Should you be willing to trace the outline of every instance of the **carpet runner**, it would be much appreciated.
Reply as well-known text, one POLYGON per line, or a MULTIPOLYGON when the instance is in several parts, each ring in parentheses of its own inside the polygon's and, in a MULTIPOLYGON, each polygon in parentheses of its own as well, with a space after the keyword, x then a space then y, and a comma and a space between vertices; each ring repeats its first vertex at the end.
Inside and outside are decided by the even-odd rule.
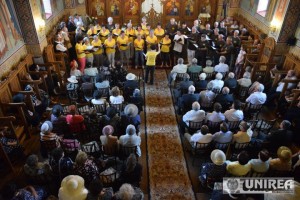
POLYGON ((173 106, 172 97, 169 87, 167 85, 167 76, 164 70, 155 70, 155 76, 154 85, 145 84, 146 115, 148 158, 150 195, 152 199, 162 199, 166 200, 171 199, 190 200, 195 199, 195 196, 192 187, 187 168, 176 120, 175 111, 173 106))

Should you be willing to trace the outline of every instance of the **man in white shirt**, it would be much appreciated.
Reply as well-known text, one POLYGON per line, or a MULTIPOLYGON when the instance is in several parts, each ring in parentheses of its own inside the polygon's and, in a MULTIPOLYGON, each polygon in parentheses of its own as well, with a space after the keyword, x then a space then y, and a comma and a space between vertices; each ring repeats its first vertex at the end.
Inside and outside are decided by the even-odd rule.
POLYGON ((198 122, 200 122, 204 120, 205 118, 205 111, 201 110, 200 109, 200 104, 198 102, 194 102, 192 105, 192 110, 189 111, 183 116, 182 121, 180 125, 181 133, 184 133, 185 129, 185 128, 189 127, 189 121, 198 122))
POLYGON ((245 72, 243 75, 243 78, 237 80, 238 84, 242 87, 249 87, 252 83, 251 79, 249 78, 251 78, 251 74, 249 72, 245 72))
POLYGON ((194 147, 195 147, 196 143, 196 142, 201 143, 207 143, 211 142, 213 138, 212 134, 208 133, 209 131, 209 130, 208 126, 204 125, 202 126, 200 131, 191 136, 189 133, 185 133, 184 137, 185 137, 188 142, 194 147))
POLYGON ((213 89, 217 89, 221 90, 222 89, 224 85, 224 81, 222 80, 223 76, 221 73, 217 73, 215 79, 211 81, 210 81, 213 85, 213 89))
POLYGON ((177 58, 181 58, 182 57, 182 53, 184 42, 184 36, 181 32, 181 30, 177 30, 177 34, 175 35, 173 40, 174 42, 173 53, 174 51, 174 64, 177 58))
POLYGON ((239 100, 235 100, 232 107, 233 107, 232 109, 228 110, 224 113, 225 116, 228 121, 238 121, 243 120, 244 117, 243 112, 241 109, 241 102, 239 100))
POLYGON ((120 136, 119 141, 120 145, 126 146, 128 147, 137 146, 137 154, 140 158, 141 154, 141 148, 140 150, 141 138, 136 133, 136 129, 134 125, 131 124, 127 126, 126 131, 126 135, 124 135, 120 136))
POLYGON ((220 122, 225 120, 225 117, 223 113, 221 113, 222 109, 222 107, 220 103, 214 103, 214 111, 212 113, 208 113, 206 119, 207 120, 211 121, 212 122, 220 122))
POLYGON ((62 40, 62 38, 58 35, 56 35, 55 38, 54 44, 55 46, 54 51, 57 52, 62 52, 66 53, 67 52, 67 48, 63 45, 62 40))
POLYGON ((267 98, 266 94, 264 92, 263 94, 264 86, 263 84, 259 84, 255 89, 253 93, 246 99, 246 102, 248 102, 254 105, 264 104, 267 98))
MULTIPOLYGON (((297 79, 296 72, 293 70, 289 70, 285 78, 283 79, 290 80, 295 80, 297 79)), ((284 86, 284 82, 279 82, 278 85, 277 89, 276 87, 276 92, 280 92, 282 91, 284 86)), ((297 84, 295 83, 288 83, 287 89, 290 89, 296 87, 297 84)))
POLYGON ((219 64, 214 67, 214 70, 215 72, 224 73, 229 71, 229 66, 226 64, 225 63, 226 59, 225 56, 220 56, 219 62, 220 62, 219 64))
POLYGON ((187 65, 184 65, 183 62, 184 62, 183 58, 179 58, 177 62, 178 64, 174 66, 169 75, 168 80, 169 84, 171 84, 174 79, 175 81, 177 73, 186 73, 187 71, 187 65))

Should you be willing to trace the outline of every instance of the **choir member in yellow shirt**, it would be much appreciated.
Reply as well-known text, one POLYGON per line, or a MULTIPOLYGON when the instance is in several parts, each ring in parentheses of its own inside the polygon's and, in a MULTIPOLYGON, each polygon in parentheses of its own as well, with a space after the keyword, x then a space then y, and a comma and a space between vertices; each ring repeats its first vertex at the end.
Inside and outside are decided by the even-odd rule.
POLYGON ((132 24, 130 23, 127 24, 127 29, 125 30, 125 34, 127 35, 129 39, 128 44, 129 42, 129 52, 130 58, 132 58, 134 54, 133 40, 134 40, 135 35, 135 31, 132 27, 132 24))
POLYGON ((135 56, 135 69, 137 69, 139 62, 139 57, 141 62, 142 68, 144 68, 144 56, 143 52, 144 48, 144 41, 141 36, 142 35, 137 35, 137 39, 134 40, 135 56))
POLYGON ((89 36, 93 36, 97 34, 98 33, 96 28, 94 28, 96 27, 91 24, 89 30, 87 32, 88 37, 89 36))
POLYGON ((154 34, 154 30, 150 30, 150 32, 149 36, 146 37, 147 48, 147 52, 148 50, 149 52, 151 45, 157 45, 158 41, 157 42, 157 38, 154 34))
POLYGON ((144 32, 147 28, 147 21, 146 17, 143 17, 142 20, 141 25, 143 31, 144 29, 144 32))
POLYGON ((150 73, 150 84, 153 85, 154 81, 154 74, 156 63, 156 58, 157 56, 160 52, 160 45, 158 45, 158 50, 156 53, 156 46, 154 45, 153 44, 150 48, 151 50, 147 52, 146 57, 145 57, 147 61, 146 64, 146 68, 145 83, 149 82, 148 81, 149 71, 150 73))
POLYGON ((104 44, 106 48, 106 54, 108 59, 110 63, 110 66, 114 68, 115 60, 115 53, 116 41, 112 38, 112 34, 110 33, 109 32, 108 37, 105 41, 104 44))
POLYGON ((103 65, 103 57, 102 52, 103 54, 102 43, 100 39, 99 39, 97 35, 96 35, 92 38, 94 38, 91 44, 93 45, 96 50, 93 52, 94 58, 95 67, 99 67, 103 65))
POLYGON ((148 24, 147 23, 146 28, 144 31, 145 37, 149 36, 151 28, 150 24, 148 24))
POLYGON ((141 25, 138 25, 136 30, 135 31, 135 35, 137 38, 137 35, 141 35, 142 40, 144 37, 144 31, 142 29, 141 25))
POLYGON ((158 40, 158 42, 160 42, 162 38, 163 38, 165 33, 164 28, 163 30, 160 23, 158 23, 157 26, 157 28, 155 28, 154 33, 155 37, 156 36, 158 40))
MULTIPOLYGON (((86 51, 86 63, 91 63, 91 65, 93 65, 93 61, 94 59, 93 55, 92 50, 88 50, 90 51, 86 51)), ((88 37, 85 37, 83 40, 85 45, 88 47, 89 47, 91 46, 90 41, 88 37)))
POLYGON ((161 41, 160 43, 161 47, 161 58, 162 62, 161 67, 165 66, 164 65, 164 63, 166 67, 169 67, 170 61, 170 55, 171 39, 169 37, 169 33, 166 33, 164 37, 161 41))
POLYGON ((129 65, 129 61, 130 55, 128 44, 129 39, 127 35, 126 36, 124 31, 121 31, 120 35, 117 39, 117 44, 120 54, 121 61, 124 66, 126 60, 127 67, 128 69, 129 65))
POLYGON ((101 42, 104 43, 104 42, 107 38, 109 33, 110 33, 108 29, 107 30, 105 25, 102 25, 101 29, 99 34, 101 42))
POLYGON ((86 45, 83 44, 83 38, 82 36, 78 36, 76 45, 75 46, 76 53, 78 62, 79 62, 79 70, 80 70, 82 74, 84 70, 86 65, 86 56, 85 52, 86 48, 86 45))
POLYGON ((114 39, 118 39, 117 38, 121 33, 121 31, 119 23, 117 23, 116 22, 115 27, 112 31, 113 37, 114 39))

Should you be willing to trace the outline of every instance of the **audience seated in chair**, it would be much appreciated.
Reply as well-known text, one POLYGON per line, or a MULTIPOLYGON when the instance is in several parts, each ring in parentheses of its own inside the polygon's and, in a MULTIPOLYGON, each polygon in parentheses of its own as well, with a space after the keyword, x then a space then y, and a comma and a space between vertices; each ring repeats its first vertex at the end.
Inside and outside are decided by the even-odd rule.
MULTIPOLYGON (((196 143, 210 143, 212 141, 213 137, 211 133, 209 133, 209 129, 208 126, 204 125, 202 125, 201 129, 197 132, 195 134, 191 135, 189 133, 185 133, 184 136, 187 141, 191 144, 191 147, 195 147, 196 143)), ((190 146, 190 145, 188 146, 189 148, 190 146)))
POLYGON ((206 73, 201 73, 199 76, 199 81, 198 81, 194 83, 196 90, 206 89, 205 88, 207 87, 207 83, 208 83, 206 79, 205 81, 206 77, 206 73))
POLYGON ((109 99, 111 104, 122 104, 124 101, 124 97, 121 95, 119 87, 115 86, 116 87, 113 87, 111 91, 111 95, 109 99))
POLYGON ((219 150, 213 150, 210 156, 212 163, 205 163, 201 166, 200 171, 199 179, 202 185, 206 187, 210 187, 210 184, 214 184, 209 182, 210 180, 208 179, 212 179, 216 180, 221 181, 224 176, 225 176, 226 172, 226 156, 223 151, 219 150))
POLYGON ((237 80, 235 78, 235 74, 233 72, 229 72, 227 76, 227 80, 226 78, 224 82, 224 86, 225 86, 229 88, 231 93, 234 93, 235 89, 237 88, 238 84, 237 80))
POLYGON ((221 74, 225 73, 224 74, 229 71, 229 67, 226 63, 225 65, 226 57, 224 56, 220 56, 219 61, 220 63, 214 67, 214 71, 217 73, 223 73, 221 74))
POLYGON ((114 194, 113 191, 113 187, 103 188, 103 184, 102 184, 101 180, 97 179, 94 179, 94 181, 93 179, 89 185, 88 190, 88 194, 86 199, 89 200, 108 199, 112 199, 114 194))
POLYGON ((269 170, 270 164, 270 159, 269 152, 265 149, 263 150, 261 150, 258 154, 258 159, 252 159, 248 162, 251 164, 251 170, 255 173, 265 173, 269 170))
POLYGON ((139 126, 141 123, 141 118, 138 112, 138 109, 136 105, 132 104, 128 104, 124 109, 124 111, 121 115, 120 125, 121 129, 122 132, 125 131, 128 125, 131 124, 135 126, 137 132, 139 133, 139 126))
POLYGON ((205 118, 205 111, 201 110, 200 109, 200 104, 198 102, 194 102, 192 105, 192 110, 188 111, 187 113, 183 115, 182 120, 180 124, 180 133, 185 133, 185 128, 188 128, 189 126, 189 121, 196 122, 202 122, 205 118))
POLYGON ((247 175, 250 171, 251 169, 251 165, 249 162, 249 156, 247 152, 245 151, 243 151, 239 153, 237 157, 238 160, 233 162, 229 161, 226 161, 227 165, 227 167, 226 168, 228 173, 233 176, 243 176, 247 175))
POLYGON ((233 104, 231 109, 227 110, 224 114, 226 119, 229 121, 238 121, 243 120, 244 116, 243 111, 241 109, 241 102, 238 100, 234 100, 233 104))
POLYGON ((206 119, 207 121, 216 122, 221 122, 225 120, 225 116, 224 115, 221 111, 222 111, 222 107, 221 104, 217 103, 214 103, 214 107, 213 105, 214 111, 211 113, 207 113, 206 119))
POLYGON ((173 80, 176 80, 176 77, 178 73, 186 73, 187 71, 187 65, 183 64, 184 62, 183 58, 179 58, 177 62, 178 64, 174 66, 169 75, 168 80, 169 85, 171 84, 173 80))
POLYGON ((186 94, 188 92, 188 88, 192 85, 194 84, 194 82, 190 80, 190 77, 186 72, 183 77, 183 79, 176 87, 173 91, 174 91, 174 99, 176 100, 181 96, 184 94, 186 94))
POLYGON ((130 103, 136 105, 138 107, 139 113, 142 111, 143 111, 144 100, 139 89, 135 89, 133 92, 133 94, 129 99, 128 103, 130 103))
POLYGON ((116 135, 119 135, 124 134, 120 132, 120 127, 119 129, 120 123, 120 116, 119 118, 118 113, 116 109, 117 108, 112 107, 108 107, 105 115, 101 117, 100 123, 100 127, 103 129, 105 125, 111 125, 114 129, 114 133, 115 131, 116 135))
POLYGON ((243 75, 243 78, 237 80, 239 86, 242 87, 249 87, 252 83, 251 78, 251 74, 249 72, 245 72, 243 75))
POLYGON ((14 199, 12 200, 21 199, 27 199, 25 200, 34 199, 46 199, 48 196, 48 192, 46 187, 42 186, 34 185, 35 186, 29 185, 28 185, 22 188, 18 189, 14 183, 3 186, 1 194, 2 194, 3 199, 14 199))
POLYGON ((202 72, 202 66, 197 65, 198 61, 195 57, 194 59, 193 57, 191 65, 188 67, 187 71, 189 74, 194 73, 198 73, 202 72))
POLYGON ((136 187, 133 187, 132 185, 125 183, 124 183, 115 194, 115 199, 118 200, 131 199, 135 200, 140 199, 144 199, 144 195, 141 189, 136 187))
POLYGON ((121 184, 123 183, 127 183, 133 185, 131 186, 139 187, 142 175, 142 165, 137 162, 137 160, 136 155, 132 153, 133 154, 130 154, 126 161, 126 162, 122 167, 121 171, 120 180, 119 180, 121 184))
POLYGON ((225 111, 229 109, 229 108, 232 104, 234 100, 233 96, 232 95, 231 93, 230 95, 230 89, 227 87, 223 87, 222 92, 222 93, 217 95, 215 99, 215 102, 220 103, 223 109, 223 111, 225 111))
POLYGON ((20 145, 20 144, 16 138, 15 138, 16 136, 12 134, 8 133, 11 131, 8 131, 7 127, 4 127, 4 129, 0 130, 0 142, 4 151, 10 159, 11 158, 15 156, 18 158, 20 157, 24 157, 24 155, 23 151, 24 147, 20 145))
POLYGON ((103 98, 103 94, 102 91, 98 90, 95 90, 93 96, 94 97, 91 101, 91 102, 93 105, 106 104, 107 108, 109 106, 108 101, 107 103, 106 98, 103 98))
POLYGON ((219 143, 228 143, 232 141, 233 134, 228 128, 228 124, 226 122, 222 122, 220 125, 220 131, 215 133, 214 135, 213 133, 213 141, 219 143))
POLYGON ((267 99, 267 97, 265 93, 263 93, 264 87, 264 85, 263 84, 260 84, 253 90, 254 92, 250 94, 250 95, 246 100, 246 102, 248 102, 254 105, 264 104, 267 99))
POLYGON ((109 88, 110 86, 110 82, 108 80, 104 80, 104 75, 102 74, 97 74, 96 79, 95 87, 98 89, 103 88, 109 88))
POLYGON ((192 103, 199 100, 199 94, 194 94, 195 90, 195 88, 192 84, 188 89, 188 94, 185 94, 179 98, 178 103, 178 105, 179 113, 186 112, 186 111, 191 110, 192 106, 192 103))
POLYGON ((33 154, 29 156, 28 157, 24 166, 24 170, 25 174, 30 180, 32 183, 39 184, 44 184, 49 183, 47 182, 51 180, 51 177, 52 171, 50 165, 46 162, 39 162, 38 160, 38 156, 34 154, 33 154))
POLYGON ((222 89, 224 85, 224 81, 222 80, 223 76, 221 73, 217 73, 214 80, 212 80, 208 83, 212 83, 212 87, 213 89, 217 89, 217 87, 220 91, 222 89))
POLYGON ((240 143, 246 143, 251 141, 251 138, 253 134, 253 130, 252 132, 250 125, 247 122, 243 121, 242 121, 239 126, 240 130, 241 131, 238 131, 235 135, 234 133, 232 142, 235 143, 235 142, 240 143))
POLYGON ((278 158, 271 159, 270 162, 270 170, 285 171, 291 171, 292 169, 292 154, 291 150, 287 147, 286 146, 282 146, 278 148, 277 153, 278 158))
POLYGON ((140 147, 141 143, 141 137, 138 135, 137 135, 135 126, 131 124, 127 126, 126 130, 126 134, 121 136, 120 136, 119 140, 119 144, 126 147, 126 146, 129 147, 137 146, 137 152, 136 152, 139 157, 141 156, 141 151, 140 147))
POLYGON ((213 83, 209 82, 207 85, 207 89, 205 90, 200 92, 200 94, 199 101, 201 106, 206 108, 210 107, 213 103, 216 96, 216 94, 212 91, 213 87, 213 83))

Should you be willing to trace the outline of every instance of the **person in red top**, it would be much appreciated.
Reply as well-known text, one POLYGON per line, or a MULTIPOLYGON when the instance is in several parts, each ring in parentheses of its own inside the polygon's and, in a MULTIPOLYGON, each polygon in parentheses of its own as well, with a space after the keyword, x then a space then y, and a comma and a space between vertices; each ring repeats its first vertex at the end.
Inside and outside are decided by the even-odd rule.
POLYGON ((83 130, 85 130, 85 126, 83 122, 84 122, 84 118, 83 116, 78 114, 75 105, 70 105, 69 108, 69 113, 71 113, 66 116, 66 120, 69 125, 70 131, 74 133, 75 132, 79 132, 83 130))

